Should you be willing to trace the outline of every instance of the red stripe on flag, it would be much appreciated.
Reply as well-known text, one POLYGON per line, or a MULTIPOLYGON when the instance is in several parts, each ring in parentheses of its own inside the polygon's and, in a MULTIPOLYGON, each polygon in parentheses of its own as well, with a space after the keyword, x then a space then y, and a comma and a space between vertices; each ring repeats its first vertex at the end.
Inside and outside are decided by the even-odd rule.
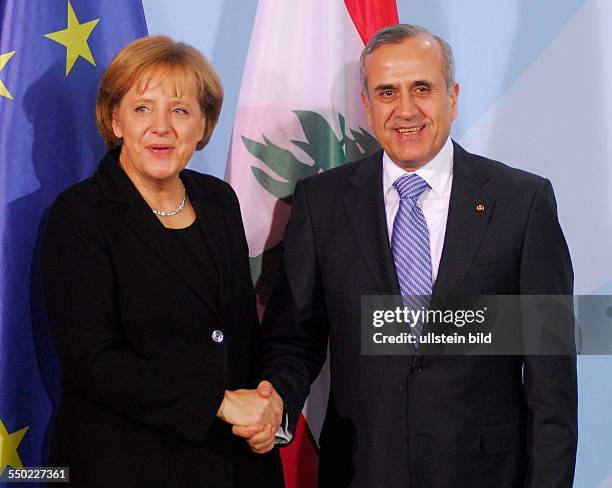
POLYGON ((280 449, 283 466, 286 487, 312 488, 316 488, 318 479, 318 448, 305 420, 304 415, 300 414, 293 442, 287 447, 280 449))
POLYGON ((399 23, 399 19, 396 2, 396 0, 345 0, 345 5, 365 45, 373 34, 380 29, 386 26, 399 23))

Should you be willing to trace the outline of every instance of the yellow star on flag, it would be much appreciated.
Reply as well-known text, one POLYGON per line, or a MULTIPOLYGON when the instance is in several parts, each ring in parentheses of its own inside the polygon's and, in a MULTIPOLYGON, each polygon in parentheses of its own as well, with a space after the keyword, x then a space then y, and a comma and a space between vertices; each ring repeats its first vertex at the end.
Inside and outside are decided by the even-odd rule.
MULTIPOLYGON (((17 51, 11 51, 0 55, 0 72, 15 53, 17 51)), ((2 81, 0 79, 0 96, 8 98, 8 99, 13 100, 12 96, 2 81)))
POLYGON ((66 75, 67 77, 79 56, 83 57, 87 61, 94 66, 96 66, 94 59, 88 44, 87 40, 100 19, 96 19, 82 24, 80 24, 69 0, 68 3, 68 25, 66 29, 47 34, 44 36, 58 43, 63 45, 67 48, 66 57, 66 75))
POLYGON ((23 465, 17 451, 17 449, 29 427, 25 427, 11 434, 9 434, 1 419, 0 421, 0 474, 3 472, 6 466, 11 466, 15 468, 23 468, 23 465))

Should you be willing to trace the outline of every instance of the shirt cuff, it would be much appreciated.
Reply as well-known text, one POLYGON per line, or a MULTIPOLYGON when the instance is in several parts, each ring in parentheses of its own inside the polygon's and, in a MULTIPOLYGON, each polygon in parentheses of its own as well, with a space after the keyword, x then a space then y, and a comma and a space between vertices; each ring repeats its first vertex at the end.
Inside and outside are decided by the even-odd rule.
POLYGON ((293 435, 289 430, 288 426, 289 422, 288 413, 285 411, 283 415, 284 419, 275 434, 275 445, 285 445, 291 442, 293 435))

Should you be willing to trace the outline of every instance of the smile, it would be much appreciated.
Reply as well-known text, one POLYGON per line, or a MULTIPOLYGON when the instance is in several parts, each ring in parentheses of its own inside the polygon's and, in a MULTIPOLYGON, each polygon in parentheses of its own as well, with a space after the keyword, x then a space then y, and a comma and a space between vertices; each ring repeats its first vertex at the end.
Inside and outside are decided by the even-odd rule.
POLYGON ((162 155, 171 152, 173 149, 173 147, 169 145, 165 145, 157 144, 155 145, 150 145, 146 148, 155 154, 157 154, 162 155))
POLYGON ((418 126, 407 128, 399 128, 395 130, 401 134, 414 134, 419 132, 426 126, 424 125, 420 125, 422 126, 418 126))

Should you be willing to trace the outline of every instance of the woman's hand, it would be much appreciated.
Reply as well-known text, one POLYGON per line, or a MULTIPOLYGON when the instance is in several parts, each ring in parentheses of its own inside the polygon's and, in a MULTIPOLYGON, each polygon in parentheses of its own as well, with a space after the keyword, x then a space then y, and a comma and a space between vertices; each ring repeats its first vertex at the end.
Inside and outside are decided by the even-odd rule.
POLYGON ((232 431, 235 435, 245 438, 253 451, 259 454, 263 454, 270 451, 274 446, 276 433, 282 420, 283 408, 283 400, 268 381, 261 381, 256 390, 248 390, 244 389, 232 391, 226 391, 223 401, 217 415, 221 419, 233 425, 232 431))
POLYGON ((235 426, 248 428, 251 433, 261 431, 267 425, 275 428, 275 432, 281 421, 283 410, 283 403, 281 398, 268 381, 262 381, 256 390, 241 389, 232 391, 226 391, 221 405, 218 410, 217 415, 220 419, 235 426))

